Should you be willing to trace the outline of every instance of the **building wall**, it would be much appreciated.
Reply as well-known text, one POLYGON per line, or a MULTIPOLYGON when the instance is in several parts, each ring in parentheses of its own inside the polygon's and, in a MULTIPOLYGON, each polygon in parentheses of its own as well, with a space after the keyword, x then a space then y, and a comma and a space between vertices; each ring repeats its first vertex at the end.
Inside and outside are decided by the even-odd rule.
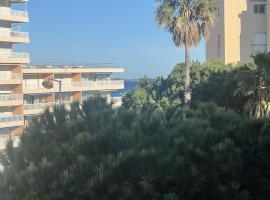
POLYGON ((225 45, 224 30, 225 32, 224 25, 224 1, 222 0, 218 0, 218 9, 215 14, 215 21, 214 26, 210 27, 210 35, 208 39, 207 38, 206 49, 206 59, 209 61, 213 59, 217 59, 223 61, 225 61, 225 45))
MULTIPOLYGON (((264 33, 267 37, 267 43, 270 43, 270 25, 266 25, 270 23, 270 6, 266 6, 266 14, 254 14, 254 4, 265 4, 270 1, 270 0, 220 0, 220 6, 219 10, 223 11, 222 15, 218 16, 213 28, 210 30, 211 34, 209 41, 207 41, 206 47, 207 61, 214 59, 219 59, 226 63, 236 63, 240 61, 246 61, 250 60, 250 57, 258 45, 255 45, 255 33, 264 33), (221 34, 221 39, 222 39, 220 52, 222 52, 222 56, 219 58, 216 54, 217 39, 217 34, 221 34)), ((268 49, 270 48, 269 44, 267 48, 268 49)))
POLYGON ((267 29, 267 15, 258 14, 254 14, 254 4, 265 3, 267 2, 263 0, 252 1, 254 0, 248 0, 247 9, 246 11, 243 11, 241 17, 242 17, 241 30, 242 28, 241 41, 241 48, 240 50, 241 54, 240 61, 246 61, 250 60, 250 56, 254 53, 254 45, 255 43, 254 38, 254 34, 257 33, 266 33, 267 29))
POLYGON ((224 0, 224 8, 225 14, 224 14, 225 40, 225 63, 234 63, 239 61, 240 59, 240 50, 241 26, 241 17, 242 11, 246 10, 246 0, 224 0))
POLYGON ((266 18, 267 24, 267 29, 266 27, 267 37, 267 51, 270 51, 270 5, 269 7, 270 3, 270 0, 267 0, 266 12, 267 14, 266 16, 267 20, 266 18))

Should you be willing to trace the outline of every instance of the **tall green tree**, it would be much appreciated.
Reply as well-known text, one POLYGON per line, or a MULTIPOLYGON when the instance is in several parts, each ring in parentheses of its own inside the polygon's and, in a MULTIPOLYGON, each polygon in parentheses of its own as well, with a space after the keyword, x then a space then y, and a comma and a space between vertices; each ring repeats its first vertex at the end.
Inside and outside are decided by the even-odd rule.
POLYGON ((159 25, 163 28, 171 33, 175 44, 178 47, 184 44, 185 48, 185 75, 184 100, 185 108, 188 109, 190 105, 191 98, 190 83, 190 48, 198 45, 202 38, 207 38, 208 34, 208 30, 211 24, 213 24, 214 18, 214 12, 216 8, 216 1, 212 0, 157 0, 156 16, 156 20, 159 25))
POLYGON ((255 65, 247 65, 242 67, 240 71, 236 75, 236 79, 238 82, 235 92, 234 92, 236 97, 245 98, 246 100, 244 103, 244 112, 250 116, 258 118, 268 117, 270 113, 269 107, 270 97, 270 53, 265 54, 258 54, 253 56, 254 61, 255 65))

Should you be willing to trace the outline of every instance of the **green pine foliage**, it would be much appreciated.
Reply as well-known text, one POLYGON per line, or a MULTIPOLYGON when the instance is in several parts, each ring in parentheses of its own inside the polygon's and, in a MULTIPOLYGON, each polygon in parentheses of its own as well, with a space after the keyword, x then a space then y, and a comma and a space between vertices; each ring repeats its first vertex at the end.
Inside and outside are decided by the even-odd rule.
POLYGON ((233 112, 228 112, 211 104, 203 104, 187 112, 187 118, 183 121, 181 109, 176 111, 156 109, 143 109, 140 113, 124 108, 113 110, 102 97, 94 97, 82 103, 73 103, 72 108, 69 112, 62 107, 56 107, 53 112, 46 111, 40 118, 33 119, 23 135, 20 146, 14 150, 10 142, 6 151, 2 153, 1 161, 5 169, 0 175, 0 199, 4 200, 73 199, 95 199, 99 200, 124 199, 139 199, 176 200, 180 199, 195 200, 221 199, 228 200, 269 199, 270 193, 270 151, 270 125, 268 120, 251 120, 233 112))
MULTIPOLYGON (((270 72, 269 68, 270 64, 270 53, 265 54, 260 54, 253 56, 254 62, 248 63, 240 63, 236 65, 225 65, 217 61, 206 63, 193 62, 191 65, 191 78, 192 106, 195 107, 203 102, 211 102, 227 109, 235 111, 242 115, 257 118, 269 117, 270 111, 270 72)), ((178 64, 167 78, 160 77, 155 80, 152 80, 146 77, 140 80, 137 88, 126 96, 123 101, 123 106, 129 109, 139 112, 146 107, 151 106, 152 109, 157 109, 161 110, 166 109, 171 109, 173 112, 183 105, 183 101, 182 97, 184 92, 184 64, 178 64)))
POLYGON ((139 81, 137 89, 126 95, 123 101, 123 106, 118 109, 113 109, 103 97, 92 97, 83 103, 73 102, 70 111, 61 106, 55 107, 52 113, 48 109, 39 117, 33 119, 25 130, 18 148, 13 148, 11 140, 7 146, 7 150, 0 153, 0 162, 4 169, 0 174, 0 200, 64 200, 68 199, 77 200, 89 199, 98 200, 142 200, 146 199, 157 200, 207 200, 211 199, 228 200, 268 200, 270 196, 270 127, 268 109, 270 81, 269 77, 270 54, 261 54, 254 57, 254 63, 240 64, 235 66, 222 64, 218 62, 207 63, 192 62, 192 108, 185 112, 185 118, 183 118, 182 102, 184 65, 179 64, 166 79, 161 77, 154 80, 145 77, 139 81))
MULTIPOLYGON (((179 107, 183 106, 184 82, 184 74, 185 64, 178 64, 167 78, 159 77, 155 80, 145 77, 139 80, 137 88, 133 91, 129 93, 124 97, 123 101, 123 105, 125 108, 139 112, 146 107, 149 108, 162 110, 170 109, 174 111, 180 108, 179 107)), ((204 86, 204 84, 217 84, 222 85, 218 82, 212 81, 213 76, 217 74, 217 75, 222 76, 227 73, 228 73, 234 69, 232 65, 225 65, 217 61, 209 63, 201 63, 197 61, 191 64, 191 81, 192 96, 195 95, 192 100, 193 101, 197 102, 198 99, 203 99, 200 102, 204 100, 204 98, 198 97, 202 92, 202 97, 205 94, 198 89, 200 87, 206 88, 208 85, 204 86)), ((211 93, 209 98, 213 98, 213 94, 211 93)), ((213 87, 213 91, 215 91, 217 88, 213 87)))

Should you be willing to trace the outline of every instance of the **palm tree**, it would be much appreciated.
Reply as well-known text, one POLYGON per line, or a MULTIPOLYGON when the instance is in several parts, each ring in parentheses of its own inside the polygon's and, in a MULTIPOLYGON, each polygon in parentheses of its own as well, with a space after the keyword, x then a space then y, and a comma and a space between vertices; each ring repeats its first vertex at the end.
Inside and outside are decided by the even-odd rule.
POLYGON ((171 33, 175 44, 178 47, 184 44, 185 48, 185 76, 184 99, 184 104, 186 109, 188 109, 190 104, 191 99, 190 86, 190 48, 198 45, 202 38, 207 38, 210 25, 212 25, 214 20, 214 12, 216 8, 216 0, 157 0, 156 16, 156 20, 159 25, 163 28, 171 33))
POLYGON ((252 56, 253 60, 254 60, 255 66, 251 64, 247 64, 240 69, 236 75, 237 85, 234 94, 235 97, 243 100, 244 110, 243 108, 244 113, 245 113, 251 117, 260 118, 269 117, 270 113, 270 72, 270 53, 264 54, 265 53, 261 53, 252 56))

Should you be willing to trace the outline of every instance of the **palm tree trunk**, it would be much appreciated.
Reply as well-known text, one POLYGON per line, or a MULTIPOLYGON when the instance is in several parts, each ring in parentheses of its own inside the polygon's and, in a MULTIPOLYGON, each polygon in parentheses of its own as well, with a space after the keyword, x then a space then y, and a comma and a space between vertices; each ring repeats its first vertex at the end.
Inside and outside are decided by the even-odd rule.
POLYGON ((184 109, 187 110, 190 108, 191 95, 190 90, 190 48, 188 44, 185 44, 185 79, 184 96, 184 109))

